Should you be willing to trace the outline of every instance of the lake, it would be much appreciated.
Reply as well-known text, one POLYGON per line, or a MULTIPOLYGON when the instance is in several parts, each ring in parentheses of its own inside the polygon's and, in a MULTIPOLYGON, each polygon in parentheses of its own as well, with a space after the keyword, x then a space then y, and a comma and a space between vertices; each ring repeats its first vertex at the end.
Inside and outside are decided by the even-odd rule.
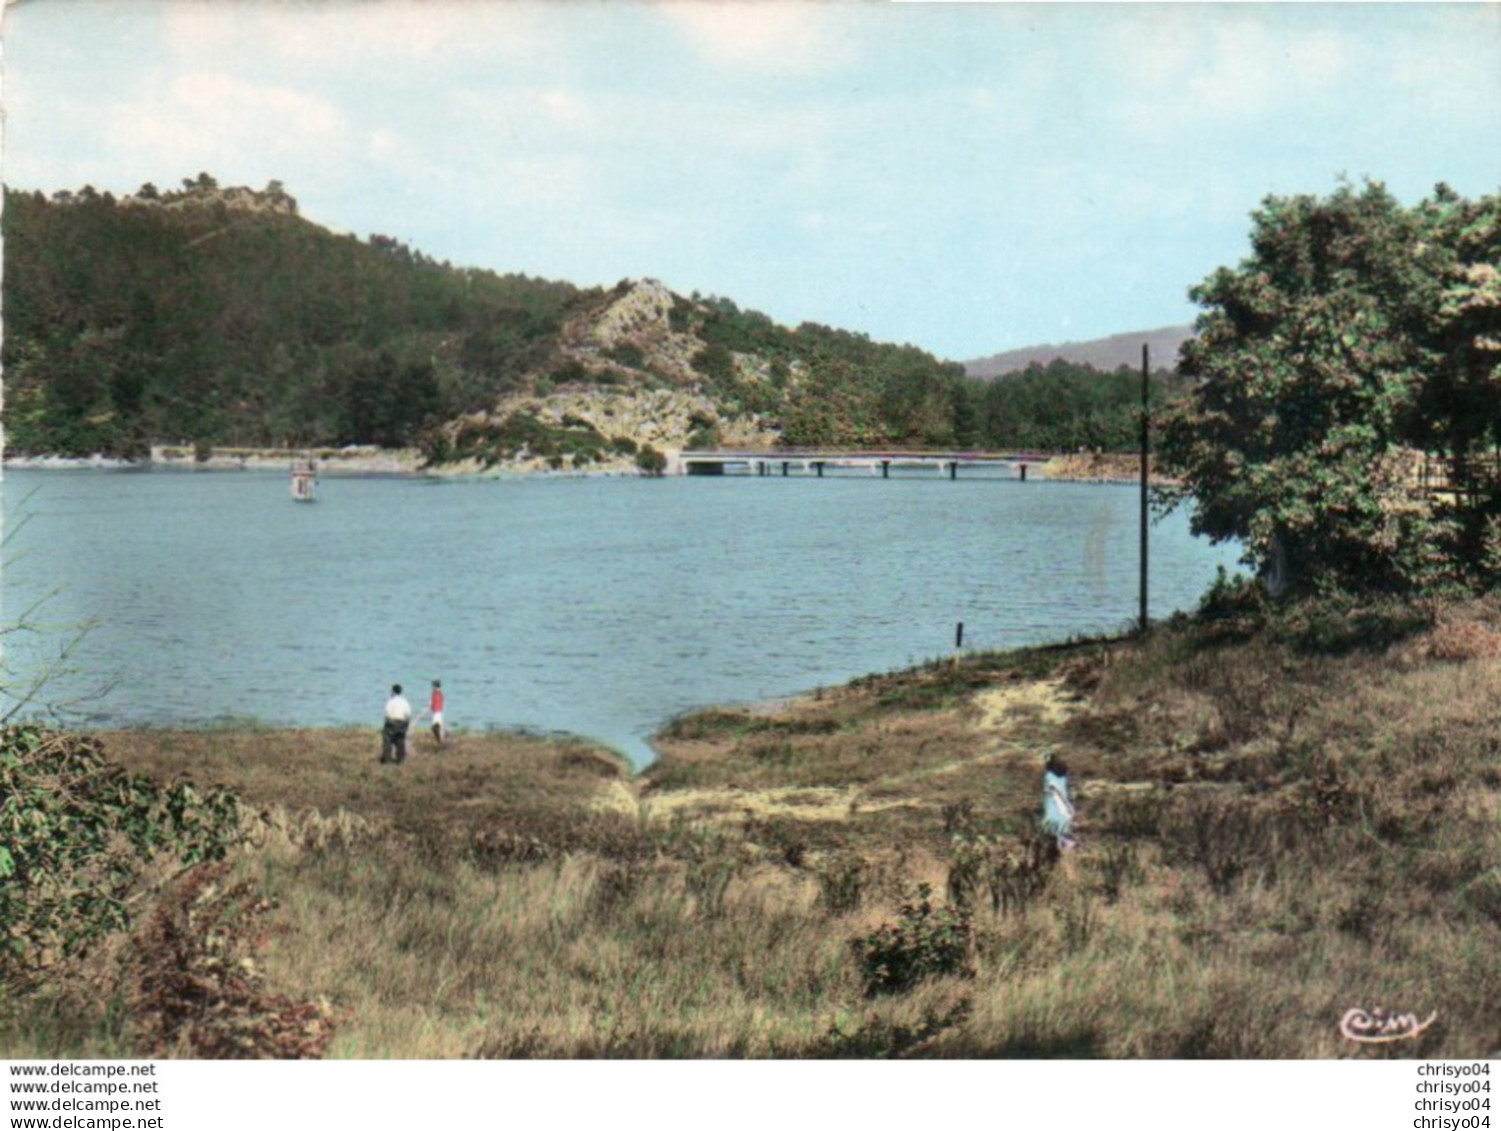
MULTIPOLYGON (((673 716, 693 708, 775 699, 952 654, 956 622, 965 623, 964 648, 987 650, 1125 629, 1138 614, 1138 498, 1136 487, 990 479, 518 477, 514 479, 324 478, 315 504, 293 503, 285 475, 256 472, 7 470, 3 485, 7 536, 3 615, 9 624, 38 599, 46 632, 6 638, 11 683, 39 672, 86 620, 96 622, 39 697, 72 726, 205 725, 252 720, 275 726, 370 725, 373 737, 390 684, 400 681, 419 708, 432 678, 443 680, 450 726, 576 733, 611 745, 642 766, 654 758, 647 738, 673 716)), ((1233 568, 1237 551, 1191 538, 1182 513, 1151 528, 1151 615, 1193 608, 1221 565, 1233 568)))

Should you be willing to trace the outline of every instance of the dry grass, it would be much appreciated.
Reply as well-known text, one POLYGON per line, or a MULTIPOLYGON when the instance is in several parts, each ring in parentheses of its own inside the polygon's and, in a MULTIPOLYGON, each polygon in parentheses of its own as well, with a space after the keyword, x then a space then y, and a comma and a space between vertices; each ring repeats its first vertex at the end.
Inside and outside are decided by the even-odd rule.
MULTIPOLYGON (((677 721, 661 739, 662 762, 639 780, 587 747, 508 736, 466 736, 442 754, 422 749, 403 767, 377 766, 373 734, 311 732, 123 733, 105 738, 130 765, 235 785, 259 810, 255 838, 237 867, 279 900, 280 932, 265 961, 270 986, 299 1000, 326 995, 342 1017, 330 1054, 344 1057, 999 1056, 1203 1057, 1484 1056, 1501 1045, 1501 822, 1501 663, 1487 644, 1495 610, 1486 605, 1375 613, 1335 623, 1296 609, 1267 624, 1177 624, 1148 639, 982 657, 881 676, 767 711, 715 711, 677 721), (972 940, 966 974, 926 979, 909 992, 867 998, 850 944, 892 921, 920 882, 967 908, 972 940), (1080 797, 1082 847, 1054 864, 1026 849, 1038 806, 1040 761, 1052 750, 1069 761, 1080 797), (1352 1045, 1336 1029, 1345 1009, 1377 1007, 1439 1016, 1420 1040, 1381 1046, 1352 1045)), ((61 1016, 57 1001, 10 1040, 86 1050, 119 1050, 118 1023, 61 1016)))
POLYGON ((591 809, 608 809, 612 790, 628 779, 628 767, 621 758, 584 743, 511 734, 459 734, 441 748, 423 733, 413 734, 411 755, 402 766, 380 765, 378 735, 370 730, 128 730, 101 734, 115 760, 165 779, 187 773, 196 783, 228 785, 258 809, 281 807, 294 815, 311 809, 329 817, 344 809, 375 825, 427 842, 463 841, 495 829, 561 839, 588 820, 591 809))

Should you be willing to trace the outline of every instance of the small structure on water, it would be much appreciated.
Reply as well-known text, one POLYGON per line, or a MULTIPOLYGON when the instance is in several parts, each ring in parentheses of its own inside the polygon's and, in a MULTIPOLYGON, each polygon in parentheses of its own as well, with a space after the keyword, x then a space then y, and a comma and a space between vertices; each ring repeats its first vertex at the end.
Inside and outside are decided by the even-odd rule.
POLYGON ((294 462, 292 467, 291 492, 294 501, 307 502, 315 501, 317 484, 316 463, 310 456, 302 460, 294 462))

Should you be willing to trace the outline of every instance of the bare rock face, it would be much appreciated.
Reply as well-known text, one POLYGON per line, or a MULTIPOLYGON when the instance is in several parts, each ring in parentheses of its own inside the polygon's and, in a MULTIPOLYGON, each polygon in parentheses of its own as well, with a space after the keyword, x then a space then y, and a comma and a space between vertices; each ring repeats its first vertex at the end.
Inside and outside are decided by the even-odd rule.
POLYGON ((702 345, 694 336, 672 329, 672 312, 679 299, 659 280, 643 279, 616 288, 603 305, 576 317, 564 328, 561 338, 567 353, 590 369, 612 366, 644 370, 678 384, 692 383, 696 376, 692 368, 692 358, 702 345))
POLYGON ((777 436, 753 417, 721 418, 714 401, 702 393, 659 388, 561 393, 530 401, 524 408, 543 421, 560 426, 572 420, 585 422, 607 438, 625 437, 663 449, 681 449, 695 432, 710 426, 717 430, 722 445, 734 447, 756 447, 773 445, 777 436))
POLYGON ((634 284, 599 315, 592 328, 592 336, 603 348, 612 348, 624 342, 641 345, 648 341, 660 340, 670 334, 670 315, 674 302, 671 292, 658 280, 644 279, 634 284))
MULTIPOLYGON (((450 433, 457 438, 465 430, 504 430, 510 422, 532 420, 557 436, 582 430, 595 432, 605 446, 584 465, 589 471, 620 472, 636 469, 635 453, 648 446, 670 457, 692 444, 761 450, 777 445, 779 425, 760 414, 738 411, 730 416, 705 389, 704 376, 693 368, 693 359, 705 343, 684 329, 674 329, 675 316, 687 313, 690 305, 657 280, 644 279, 621 284, 572 316, 559 335, 557 353, 533 377, 531 391, 506 396, 485 413, 451 426, 450 433)), ((559 469, 557 454, 538 454, 525 446, 487 466, 501 472, 559 469)), ((734 362, 744 378, 763 379, 754 359, 737 355, 734 362)))
MULTIPOLYGON (((506 398, 489 414, 492 420, 503 420, 514 415, 529 416, 555 429, 587 425, 607 440, 631 439, 639 446, 650 446, 671 457, 689 445, 690 438, 712 428, 721 446, 746 449, 767 449, 776 446, 779 433, 756 416, 722 417, 713 399, 696 391, 639 387, 619 389, 571 389, 544 395, 525 395, 506 398)), ((542 471, 550 468, 548 461, 524 452, 498 466, 502 471, 542 471)), ((594 462, 590 469, 604 473, 635 470, 634 455, 620 454, 594 462)))

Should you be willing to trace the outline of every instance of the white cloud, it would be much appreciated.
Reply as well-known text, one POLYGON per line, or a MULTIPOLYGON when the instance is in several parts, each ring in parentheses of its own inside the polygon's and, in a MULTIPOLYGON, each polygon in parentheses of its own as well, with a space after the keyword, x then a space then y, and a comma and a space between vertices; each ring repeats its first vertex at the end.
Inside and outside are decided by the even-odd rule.
POLYGON ((546 46, 539 3, 489 3, 436 0, 414 3, 409 0, 335 0, 316 4, 234 4, 174 3, 163 6, 167 40, 181 57, 200 60, 207 55, 232 57, 245 52, 263 53, 290 65, 336 68, 400 62, 435 63, 480 52, 517 58, 533 57, 546 46))
POLYGON ((1214 29, 1200 63, 1187 78, 1184 93, 1186 103, 1194 107, 1200 115, 1211 117, 1255 117, 1286 90, 1285 56, 1275 38, 1255 19, 1235 19, 1222 22, 1214 29))
POLYGON ((1153 142, 1177 142, 1196 127, 1220 124, 1231 126, 1260 121, 1275 112, 1325 97, 1351 76, 1357 51, 1357 35, 1342 28, 1316 28, 1289 21, 1279 10, 1245 10, 1236 5, 1183 6, 1169 5, 1120 23, 1102 45, 1101 64, 1108 67, 1122 96, 1111 106, 1110 117, 1136 137, 1153 142))
POLYGON ((1457 49, 1452 26, 1416 32, 1382 63, 1383 73, 1392 90, 1398 93, 1409 111, 1452 126, 1488 126, 1494 131, 1501 126, 1501 5, 1463 5, 1461 15, 1469 21, 1469 35, 1462 38, 1463 49, 1457 49))
POLYGON ((506 208, 535 209, 546 215, 566 214, 569 209, 591 209, 587 214, 592 223, 596 216, 594 209, 604 203, 600 189, 603 183, 594 160, 581 155, 555 154, 530 154, 502 157, 493 168, 493 182, 486 195, 506 208))
POLYGON ((135 100, 115 105, 110 112, 109 144, 115 151, 131 154, 133 164, 140 164, 143 154, 158 168, 202 168, 228 170, 290 157, 322 157, 331 161, 344 153, 349 127, 341 111, 325 100, 279 86, 257 85, 216 73, 188 73, 177 78, 167 86, 135 100))
POLYGON ((1108 68, 1112 86, 1123 92, 1111 107, 1110 118, 1130 136, 1153 143, 1183 144, 1220 130, 1260 130, 1280 130, 1291 117, 1329 121, 1331 112, 1345 117, 1338 136, 1346 141, 1370 124, 1430 121, 1434 130, 1471 131, 1497 122, 1501 96, 1501 7, 1491 4, 1379 5, 1368 16, 1362 5, 1301 6, 1295 5, 1248 6, 1231 4, 1147 6, 1141 17, 1120 21, 1100 43, 1096 65, 1108 68))
POLYGON ((533 104, 550 127, 583 130, 594 124, 596 117, 594 105, 574 91, 558 88, 536 91, 532 97, 533 104))
POLYGON ((819 160, 849 121, 836 110, 816 105, 769 107, 753 97, 682 99, 661 91, 615 91, 591 93, 565 87, 520 86, 449 92, 447 113, 496 137, 498 146, 518 148, 530 154, 593 156, 603 177, 605 166, 618 166, 624 154, 641 176, 690 176, 694 170, 717 169, 727 174, 737 171, 756 177, 819 160))
POLYGON ((389 163, 399 157, 404 148, 401 139, 390 130, 376 128, 367 135, 366 151, 373 160, 389 163))
POLYGON ((657 7, 690 43, 716 64, 752 72, 822 72, 844 68, 856 60, 858 53, 852 37, 841 33, 841 5, 812 3, 805 0, 727 0, 723 2, 677 1, 657 7))
POLYGON ((1304 88, 1328 89, 1345 80, 1351 72, 1353 59, 1353 46, 1348 37, 1329 31, 1320 31, 1293 38, 1287 49, 1287 58, 1290 70, 1304 88))
MULTIPOLYGON (((634 123, 629 99, 594 98, 569 88, 521 85, 488 89, 454 89, 444 92, 439 119, 453 124, 454 136, 483 140, 490 151, 523 152, 536 155, 565 154, 576 156, 621 144, 630 137, 644 132, 644 128, 634 123)), ((435 133, 429 140, 442 149, 442 138, 435 133)))

